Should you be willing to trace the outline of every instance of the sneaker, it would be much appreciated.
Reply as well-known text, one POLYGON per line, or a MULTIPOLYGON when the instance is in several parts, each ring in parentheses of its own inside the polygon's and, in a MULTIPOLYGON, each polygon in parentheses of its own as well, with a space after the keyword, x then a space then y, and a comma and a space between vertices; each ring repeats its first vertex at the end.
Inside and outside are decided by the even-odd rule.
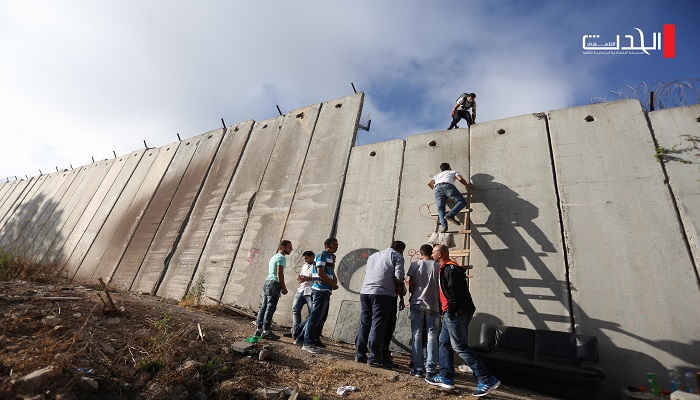
POLYGON ((379 368, 384 368, 384 364, 380 362, 376 361, 367 361, 367 364, 372 367, 379 368))
POLYGON ((457 225, 461 225, 461 222, 455 218, 456 217, 451 215, 447 215, 446 214, 445 219, 457 225))
POLYGON ((367 363, 367 357, 365 356, 356 356, 355 359, 356 362, 359 363, 367 363))
POLYGON ((498 387, 501 383, 499 380, 494 377, 493 376, 492 381, 493 383, 489 385, 481 383, 478 384, 477 388, 472 394, 473 396, 478 397, 484 396, 486 395, 498 387))
POLYGON ((293 344, 299 346, 303 346, 304 338, 304 337, 300 335, 294 340, 293 344))
POLYGON ((448 226, 443 226, 441 230, 441 233, 447 233, 448 231, 448 226))
POLYGON ((436 375, 432 377, 427 377, 426 376, 425 381, 432 385, 440 386, 441 387, 447 389, 453 389, 455 388, 454 383, 454 379, 449 379, 445 378, 441 375, 436 375))
POLYGON ((328 347, 319 340, 321 339, 317 339, 314 343, 317 347, 321 348, 325 348, 328 347))
POLYGON ((262 335, 262 330, 258 329, 259 330, 256 330, 254 335, 252 336, 257 337, 261 337, 262 335))
POLYGON ((388 368, 397 368, 400 366, 396 363, 390 358, 386 359, 385 357, 382 362, 383 365, 388 368))
POLYGON ((309 344, 311 345, 303 345, 302 348, 303 351, 306 351, 313 354, 321 354, 323 351, 317 347, 313 344, 309 344))
POLYGON ((435 371, 427 370, 425 374, 425 377, 428 378, 432 378, 437 375, 437 372, 435 371))
POLYGON ((413 376, 420 377, 424 377, 425 375, 424 371, 421 369, 414 369, 410 371, 410 375, 413 376))
POLYGON ((271 332, 273 331, 263 331, 262 336, 265 339, 275 341, 279 339, 281 337, 271 332))

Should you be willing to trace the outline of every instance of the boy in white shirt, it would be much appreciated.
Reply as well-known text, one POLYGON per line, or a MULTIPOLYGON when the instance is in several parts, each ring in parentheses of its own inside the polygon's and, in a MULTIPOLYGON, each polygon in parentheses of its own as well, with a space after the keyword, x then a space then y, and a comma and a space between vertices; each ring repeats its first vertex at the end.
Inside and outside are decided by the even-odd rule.
POLYGON ((453 171, 448 163, 442 163, 440 166, 441 172, 436 175, 432 180, 428 182, 428 186, 434 191, 438 213, 439 222, 442 226, 443 233, 448 231, 448 220, 458 225, 462 225, 460 221, 456 219, 457 214, 467 205, 463 196, 454 184, 455 180, 460 181, 467 189, 471 188, 472 184, 465 180, 459 172, 453 171), (446 201, 449 196, 455 203, 450 212, 445 215, 445 211, 446 201))
POLYGON ((303 330, 304 324, 301 320, 301 311, 304 305, 307 304, 307 309, 310 313, 312 302, 312 290, 313 280, 312 276, 314 264, 315 253, 311 251, 304 251, 303 256, 305 263, 302 267, 297 279, 300 285, 293 301, 292 310, 292 316, 293 324, 291 331, 292 339, 296 339, 303 330))

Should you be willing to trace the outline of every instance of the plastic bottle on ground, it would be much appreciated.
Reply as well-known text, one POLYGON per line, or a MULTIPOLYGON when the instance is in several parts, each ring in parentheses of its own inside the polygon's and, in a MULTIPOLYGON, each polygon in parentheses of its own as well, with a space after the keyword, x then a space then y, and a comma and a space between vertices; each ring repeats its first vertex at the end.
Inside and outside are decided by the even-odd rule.
POLYGON ((681 389, 681 385, 682 385, 681 381, 680 376, 675 370, 669 370, 668 372, 671 389, 671 393, 681 389))

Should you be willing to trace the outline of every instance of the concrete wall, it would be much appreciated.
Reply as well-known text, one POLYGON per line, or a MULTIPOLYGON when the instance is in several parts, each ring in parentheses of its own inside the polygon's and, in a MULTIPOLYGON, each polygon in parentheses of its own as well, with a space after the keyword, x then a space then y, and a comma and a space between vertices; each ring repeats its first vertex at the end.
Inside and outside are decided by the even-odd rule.
MULTIPOLYGON (((435 200, 426 184, 445 161, 473 181, 470 235, 458 234, 458 245, 469 249, 470 285, 477 308, 469 339, 474 344, 482 322, 594 334, 600 339, 601 361, 608 373, 604 391, 607 398, 618 398, 618 388, 645 383, 645 372, 654 371, 665 386, 667 369, 700 369, 700 294, 698 237, 700 201, 700 105, 645 113, 637 101, 621 101, 482 122, 466 129, 421 134, 397 140, 353 148, 364 94, 357 94, 302 108, 262 122, 249 121, 154 149, 146 149, 72 170, 0 184, 0 249, 21 254, 36 261, 55 262, 65 277, 91 281, 101 277, 119 287, 180 300, 200 277, 204 279, 204 302, 210 297, 258 310, 268 262, 281 238, 292 240, 296 251, 288 257, 287 281, 290 293, 281 300, 274 320, 288 325, 295 283, 303 250, 320 251, 327 236, 337 236, 340 246, 336 256, 340 289, 333 294, 324 335, 353 342, 359 314, 358 295, 367 256, 399 239, 407 243, 406 264, 417 258, 417 250, 435 228, 435 200), (665 149, 659 160, 655 157, 657 144, 665 149)), ((394 349, 409 349, 409 321, 403 310, 394 335, 394 349)))
POLYGON ((661 376, 662 384, 668 383, 662 371, 689 365, 697 369, 700 364, 699 342, 700 322, 698 307, 700 294, 692 263, 660 163, 654 159, 654 143, 645 115, 638 101, 622 101, 549 112, 551 141, 568 255, 574 321, 578 332, 598 336, 603 365, 610 376, 605 385, 609 392, 624 382, 643 383, 642 374, 652 371, 661 376))

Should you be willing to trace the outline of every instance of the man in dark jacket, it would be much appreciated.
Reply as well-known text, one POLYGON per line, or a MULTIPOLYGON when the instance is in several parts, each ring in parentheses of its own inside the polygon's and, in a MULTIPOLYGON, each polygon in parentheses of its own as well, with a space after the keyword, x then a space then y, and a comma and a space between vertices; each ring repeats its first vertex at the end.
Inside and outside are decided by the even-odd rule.
POLYGON ((455 351, 472 370, 479 382, 477 388, 472 394, 476 397, 484 396, 498 387, 500 382, 485 366, 475 353, 467 344, 468 332, 468 325, 474 314, 475 307, 470 294, 466 278, 466 269, 450 259, 448 246, 438 245, 433 248, 433 260, 440 264, 440 297, 442 320, 442 329, 439 339, 439 355, 440 375, 424 378, 428 383, 449 389, 454 389, 454 368, 453 359, 455 351))

